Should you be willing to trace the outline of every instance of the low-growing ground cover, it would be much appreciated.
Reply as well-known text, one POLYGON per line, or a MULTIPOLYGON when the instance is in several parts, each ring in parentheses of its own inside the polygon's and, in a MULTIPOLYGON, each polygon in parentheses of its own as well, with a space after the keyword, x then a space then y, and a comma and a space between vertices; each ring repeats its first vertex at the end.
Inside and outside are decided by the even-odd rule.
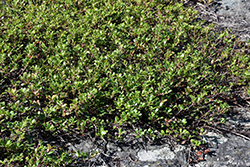
MULTIPOLYGON (((199 136, 204 133, 203 126, 224 122, 221 116, 230 108, 223 100, 224 96, 230 97, 230 90, 239 85, 247 85, 249 80, 249 57, 242 50, 248 46, 226 32, 214 33, 211 25, 204 27, 204 21, 198 21, 196 17, 197 13, 190 8, 185 8, 180 1, 157 0, 133 1, 106 1, 102 0, 76 1, 46 0, 42 2, 35 2, 28 1, 11 1, 1 8, 1 25, 0 44, 1 48, 0 65, 0 119, 0 161, 3 166, 62 166, 72 163, 74 159, 61 149, 61 154, 56 154, 53 146, 42 143, 40 137, 49 134, 53 136, 58 136, 62 133, 83 133, 94 129, 97 137, 123 140, 124 131, 129 129, 139 137, 145 136, 152 138, 158 138, 166 135, 182 143, 189 143, 195 147, 201 143, 199 136)), ((79 153, 85 158, 86 153, 79 153)))

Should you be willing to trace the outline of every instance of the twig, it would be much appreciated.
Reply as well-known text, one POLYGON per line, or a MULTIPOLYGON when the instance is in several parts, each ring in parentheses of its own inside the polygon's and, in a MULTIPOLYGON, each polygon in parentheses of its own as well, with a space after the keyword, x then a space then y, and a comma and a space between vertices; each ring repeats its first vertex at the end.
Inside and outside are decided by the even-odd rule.
POLYGON ((204 126, 202 127, 212 129, 218 131, 223 130, 229 132, 233 134, 241 137, 245 139, 250 141, 250 138, 246 137, 246 136, 236 132, 223 128, 217 127, 216 128, 208 126, 204 126))
POLYGON ((235 103, 236 105, 249 111, 250 113, 250 110, 244 107, 237 103, 237 105, 234 101, 234 105, 235 103))
POLYGON ((105 161, 104 162, 103 158, 100 157, 100 158, 103 162, 106 167, 109 167, 105 161))
POLYGON ((221 134, 223 133, 219 130, 215 128, 205 125, 201 127, 204 127, 202 128, 212 129, 220 133, 221 134))

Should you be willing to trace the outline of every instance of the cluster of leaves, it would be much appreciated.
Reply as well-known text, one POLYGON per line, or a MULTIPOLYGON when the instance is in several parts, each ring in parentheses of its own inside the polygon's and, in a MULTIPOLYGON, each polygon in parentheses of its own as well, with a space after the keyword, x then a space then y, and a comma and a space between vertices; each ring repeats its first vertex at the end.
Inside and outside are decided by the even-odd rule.
POLYGON ((216 115, 224 113, 229 107, 222 100, 213 98, 222 93, 228 91, 230 87, 239 84, 246 84, 249 78, 244 77, 249 67, 249 59, 243 52, 236 52, 233 48, 241 47, 241 43, 237 40, 233 41, 226 32, 219 34, 213 33, 213 26, 202 28, 203 22, 195 21, 197 13, 190 8, 184 8, 181 2, 166 0, 117 0, 46 0, 37 2, 29 0, 14 0, 8 1, 0 13, 1 22, 0 46, 1 50, 0 63, 0 163, 6 165, 51 166, 61 166, 72 163, 73 159, 67 153, 63 152, 56 154, 52 146, 46 145, 37 139, 37 133, 48 133, 56 136, 61 131, 72 133, 72 131, 84 132, 95 128, 97 136, 123 139, 124 128, 130 127, 137 136, 147 135, 154 138, 160 135, 167 135, 181 141, 191 141, 199 146, 200 141, 198 137, 203 131, 200 125, 213 123, 216 115), (233 80, 229 86, 220 84, 224 79, 233 80), (232 79, 238 77, 237 81, 232 79))

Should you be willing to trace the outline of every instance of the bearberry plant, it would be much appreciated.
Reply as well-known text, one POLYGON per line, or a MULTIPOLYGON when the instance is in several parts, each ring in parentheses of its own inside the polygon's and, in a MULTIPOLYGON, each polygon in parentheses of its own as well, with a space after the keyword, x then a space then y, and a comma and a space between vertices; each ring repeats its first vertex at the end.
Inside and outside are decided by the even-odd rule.
MULTIPOLYGON (((147 136, 154 139, 163 136, 168 136, 179 141, 186 141, 197 145, 201 143, 199 136, 204 132, 202 126, 224 121, 218 117, 227 111, 229 107, 220 97, 224 94, 229 94, 232 86, 248 84, 249 78, 249 56, 240 50, 244 45, 237 39, 230 36, 227 31, 219 33, 214 33, 212 25, 204 26, 204 21, 198 21, 196 12, 191 8, 184 7, 182 1, 159 0, 37 0, 5 0, 5 4, 1 5, 0 21, 0 163, 4 166, 65 166, 74 162, 74 157, 63 149, 45 143, 43 139, 49 136, 58 137, 63 133, 68 133, 72 135, 77 132, 83 134, 93 129, 98 137, 123 140, 126 131, 133 133, 138 137, 147 136)), ((84 152, 79 155, 86 159, 84 152)), ((87 156, 95 156, 94 153, 87 156)))

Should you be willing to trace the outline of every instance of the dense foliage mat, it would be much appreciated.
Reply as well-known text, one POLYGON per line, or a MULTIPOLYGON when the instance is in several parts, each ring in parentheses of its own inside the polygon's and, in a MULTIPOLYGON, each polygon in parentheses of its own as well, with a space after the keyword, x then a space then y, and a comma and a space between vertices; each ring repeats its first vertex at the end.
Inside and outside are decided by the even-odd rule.
POLYGON ((74 160, 71 156, 62 150, 60 154, 56 154, 53 146, 44 144, 37 136, 44 134, 50 134, 56 136, 63 132, 73 133, 72 130, 82 133, 94 129, 97 136, 122 140, 125 130, 129 129, 139 137, 144 135, 155 138, 167 135, 181 142, 186 142, 195 146, 201 143, 199 137, 204 131, 202 126, 224 121, 217 116, 224 113, 230 108, 221 98, 221 94, 230 96, 230 90, 233 86, 248 84, 249 78, 249 57, 236 49, 245 46, 235 38, 229 36, 227 32, 214 33, 212 25, 202 28, 204 21, 198 21, 196 17, 197 13, 190 8, 185 8, 180 1, 158 0, 75 0, 47 0, 35 2, 30 0, 12 0, 1 6, 0 21, 0 112, 0 164, 8 166, 14 165, 23 166, 61 166, 69 164, 74 160))

